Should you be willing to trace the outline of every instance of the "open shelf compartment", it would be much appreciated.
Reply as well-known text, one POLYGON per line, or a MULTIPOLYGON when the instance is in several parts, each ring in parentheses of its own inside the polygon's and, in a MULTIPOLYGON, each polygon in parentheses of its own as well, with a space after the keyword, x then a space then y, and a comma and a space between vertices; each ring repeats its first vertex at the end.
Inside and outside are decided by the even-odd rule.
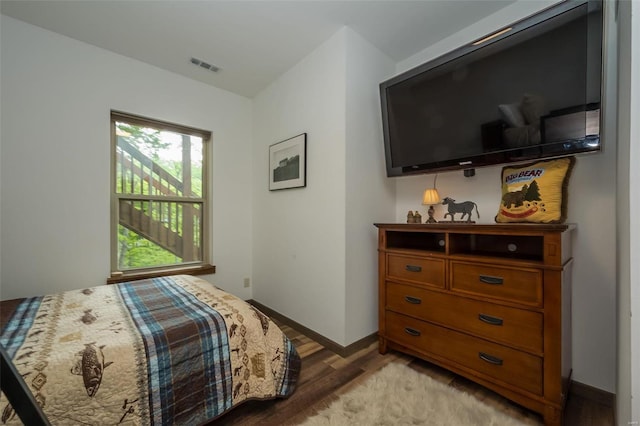
POLYGON ((506 235, 453 233, 449 235, 449 255, 467 255, 493 257, 497 257, 517 260, 534 261, 544 261, 544 236, 538 236, 506 235))
POLYGON ((444 254, 446 250, 446 237, 444 232, 417 232, 395 231, 386 231, 386 246, 388 249, 409 250, 415 250, 435 252, 444 254))

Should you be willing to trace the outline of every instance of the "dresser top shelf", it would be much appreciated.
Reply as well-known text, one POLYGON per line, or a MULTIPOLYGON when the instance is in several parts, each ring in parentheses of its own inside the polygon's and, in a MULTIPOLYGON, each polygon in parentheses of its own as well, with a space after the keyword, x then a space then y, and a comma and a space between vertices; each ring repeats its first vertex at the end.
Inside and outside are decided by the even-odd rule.
POLYGON ((467 232, 480 233, 484 232, 491 233, 515 233, 560 232, 568 230, 573 230, 576 224, 545 224, 523 223, 502 223, 488 224, 454 223, 440 222, 433 224, 386 223, 373 223, 378 229, 386 229, 429 232, 430 232, 469 233, 467 232))
POLYGON ((561 253, 560 246, 570 247, 567 241, 576 225, 566 224, 428 224, 377 223, 380 232, 379 250, 389 251, 412 252, 418 255, 448 256, 452 259, 465 260, 498 259, 508 262, 523 262, 554 267, 561 266, 571 258, 571 250, 567 248, 561 253))

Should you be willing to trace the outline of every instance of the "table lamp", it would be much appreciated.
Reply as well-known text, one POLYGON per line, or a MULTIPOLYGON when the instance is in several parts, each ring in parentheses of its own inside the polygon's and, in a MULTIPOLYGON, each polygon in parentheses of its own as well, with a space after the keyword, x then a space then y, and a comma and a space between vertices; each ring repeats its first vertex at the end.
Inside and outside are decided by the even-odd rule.
POLYGON ((434 179, 434 184, 433 188, 424 190, 423 199, 422 205, 429 205, 428 213, 428 218, 424 223, 437 223, 433 216, 435 212, 434 205, 440 203, 441 201, 440 197, 435 186, 437 175, 434 179))

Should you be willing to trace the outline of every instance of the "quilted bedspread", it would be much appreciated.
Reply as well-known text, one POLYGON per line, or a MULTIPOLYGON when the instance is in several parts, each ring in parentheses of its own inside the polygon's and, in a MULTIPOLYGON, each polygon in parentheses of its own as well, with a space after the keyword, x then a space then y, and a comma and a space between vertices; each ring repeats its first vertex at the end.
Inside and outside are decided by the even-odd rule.
MULTIPOLYGON (((245 302, 196 277, 176 276, 92 288, 27 299, 20 304, 2 332, 0 341, 52 424, 113 425, 117 424, 162 425, 176 424, 195 425, 216 417, 248 399, 268 399, 289 396, 294 390, 300 367, 300 359, 293 345, 269 318, 245 302)), ((0 395, 1 423, 21 423, 4 395, 0 395)))

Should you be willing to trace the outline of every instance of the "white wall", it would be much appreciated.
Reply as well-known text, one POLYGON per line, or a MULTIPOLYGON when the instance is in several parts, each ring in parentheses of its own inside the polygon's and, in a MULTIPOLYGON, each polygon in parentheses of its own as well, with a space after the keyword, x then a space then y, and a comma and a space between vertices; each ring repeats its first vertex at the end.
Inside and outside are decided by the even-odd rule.
POLYGON ((638 313, 640 309, 640 244, 640 221, 634 212, 640 211, 640 194, 635 188, 640 178, 640 171, 636 165, 640 159, 640 150, 636 142, 640 136, 640 124, 636 118, 640 113, 640 55, 634 53, 633 47, 640 45, 640 15, 638 11, 638 5, 631 2, 620 2, 619 21, 619 105, 618 194, 618 266, 619 270, 618 307, 618 350, 617 415, 619 425, 637 424, 640 418, 640 319, 638 313))
POLYGON ((254 267, 254 299, 344 346, 377 331, 377 280, 376 231, 373 222, 393 220, 394 200, 392 183, 385 179, 382 135, 377 84, 394 71, 394 63, 351 29, 343 28, 254 99, 254 267), (307 169, 307 188, 268 192, 267 185, 267 154, 269 145, 302 132, 308 132, 307 169))
POLYGON ((625 285, 629 285, 631 310, 635 315, 629 315, 631 343, 631 350, 629 355, 631 370, 631 415, 628 422, 640 422, 640 220, 635 213, 640 212, 640 192, 635 188, 640 180, 640 168, 636 166, 640 163, 640 147, 637 142, 640 138, 640 123, 636 117, 640 117, 640 54, 638 50, 640 46, 640 5, 636 2, 630 3, 631 11, 630 29, 632 38, 631 43, 634 49, 630 48, 627 54, 632 58, 629 87, 630 94, 629 116, 636 118, 630 121, 630 133, 629 138, 626 142, 630 147, 629 163, 630 175, 628 183, 630 198, 630 226, 627 233, 632 236, 630 243, 630 280, 625 285))
POLYGON ((253 227, 253 298, 263 304, 340 344, 345 341, 345 235, 345 43, 346 31, 340 31, 254 98, 253 198, 254 202, 253 227), (268 146, 301 133, 307 133, 307 187, 269 192, 268 185, 268 146))
POLYGON ((242 278, 251 276, 251 199, 252 169, 248 159, 251 155, 251 101, 247 99, 24 23, 2 15, 1 28, 2 97, 1 146, 1 265, 0 298, 6 299, 50 293, 104 284, 110 273, 109 236, 110 218, 110 110, 115 109, 212 131, 213 185, 212 262, 217 265, 216 284, 242 297, 250 297, 250 290, 243 289, 242 278))
MULTIPOLYGON (((573 239, 574 264, 573 269, 573 380, 615 393, 616 381, 616 214, 616 99, 615 56, 609 51, 607 94, 603 101, 607 114, 604 120, 603 152, 597 154, 578 157, 569 184, 568 222, 578 224, 573 239)), ((502 166, 477 169, 474 177, 465 179, 461 171, 438 174, 437 187, 441 197, 449 196, 459 201, 471 200, 477 203, 481 218, 473 218, 479 223, 493 223, 499 206, 501 191, 500 177, 502 166)), ((497 28, 528 16, 553 3, 520 1, 415 55, 397 66, 396 72, 400 73, 489 33, 497 28)), ((433 184, 433 175, 396 178, 396 221, 406 221, 407 210, 420 209, 425 216, 425 209, 421 204, 422 191, 433 184)), ((435 218, 443 218, 444 206, 437 206, 435 218)), ((614 32, 608 34, 610 41, 616 36, 614 32)), ((613 4, 607 3, 610 10, 613 4)))
POLYGON ((395 63, 355 32, 347 28, 346 111, 346 296, 346 344, 378 331, 377 284, 377 228, 373 227, 373 222, 394 222, 395 198, 393 181, 386 178, 378 84, 394 73, 395 63))

